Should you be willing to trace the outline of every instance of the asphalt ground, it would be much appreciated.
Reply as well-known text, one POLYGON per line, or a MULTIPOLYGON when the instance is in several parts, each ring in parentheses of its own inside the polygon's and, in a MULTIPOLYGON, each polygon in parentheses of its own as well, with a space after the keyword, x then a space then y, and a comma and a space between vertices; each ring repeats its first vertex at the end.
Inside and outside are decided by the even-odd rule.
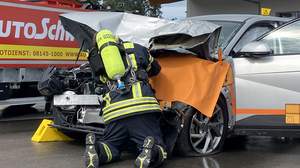
MULTIPOLYGON (((0 119, 0 168, 83 168, 83 160, 84 144, 80 142, 63 142, 41 143, 31 143, 31 137, 41 121, 41 120, 34 116, 40 116, 35 114, 29 113, 29 114, 18 116, 15 115, 11 116, 9 115, 4 118, 0 119), (30 117, 25 117, 23 116, 32 116, 30 117)), ((300 139, 276 139, 268 137, 242 137, 228 139, 225 145, 224 152, 210 157, 198 157, 190 158, 172 157, 161 167, 168 168, 242 168, 300 168, 300 139)), ((122 161, 102 166, 104 168, 117 168, 121 167, 126 168, 132 168, 135 156, 129 153, 125 153, 122 158, 122 161)))

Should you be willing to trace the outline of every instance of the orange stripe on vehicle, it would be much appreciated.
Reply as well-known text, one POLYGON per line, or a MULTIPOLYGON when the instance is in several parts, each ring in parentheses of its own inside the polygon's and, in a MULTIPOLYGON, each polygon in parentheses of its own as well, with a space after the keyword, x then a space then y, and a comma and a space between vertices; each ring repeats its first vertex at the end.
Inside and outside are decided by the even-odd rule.
POLYGON ((248 114, 263 115, 285 115, 285 109, 236 109, 236 114, 248 114))

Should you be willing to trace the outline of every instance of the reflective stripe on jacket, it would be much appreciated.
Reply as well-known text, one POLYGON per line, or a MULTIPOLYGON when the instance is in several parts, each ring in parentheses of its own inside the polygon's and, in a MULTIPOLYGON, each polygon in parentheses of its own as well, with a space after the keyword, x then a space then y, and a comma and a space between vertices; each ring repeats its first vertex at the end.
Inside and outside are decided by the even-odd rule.
MULTIPOLYGON (((130 91, 124 94, 120 94, 117 90, 112 90, 104 96, 105 106, 103 109, 103 118, 105 123, 106 123, 130 116, 135 115, 153 112, 160 112, 160 107, 158 102, 155 97, 152 89, 150 85, 147 80, 141 80, 137 79, 132 82, 132 73, 128 73, 121 79, 130 86, 130 91)), ((127 42, 123 44, 129 59, 127 63, 131 64, 134 71, 136 73, 139 71, 143 71, 148 72, 151 68, 151 64, 153 63, 154 59, 148 52, 146 48, 142 46, 127 42)), ((147 79, 148 76, 146 72, 142 78, 147 79)), ((104 81, 104 77, 101 75, 101 81, 104 81)))

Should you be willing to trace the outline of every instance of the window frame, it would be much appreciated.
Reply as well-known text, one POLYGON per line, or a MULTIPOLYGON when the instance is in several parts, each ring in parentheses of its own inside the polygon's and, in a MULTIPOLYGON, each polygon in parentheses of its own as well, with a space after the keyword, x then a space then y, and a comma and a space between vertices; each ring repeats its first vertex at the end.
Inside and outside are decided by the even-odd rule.
MULTIPOLYGON (((270 26, 275 27, 271 30, 267 32, 269 32, 277 28, 272 24, 277 24, 279 25, 278 21, 279 22, 281 21, 266 20, 268 21, 258 21, 253 24, 247 28, 244 32, 242 36, 239 37, 239 38, 232 48, 230 52, 231 54, 229 54, 233 56, 233 58, 237 58, 239 57, 235 54, 233 54, 231 53, 237 53, 234 50, 247 32, 254 27, 260 27, 258 26, 263 27, 261 26, 266 25, 266 27, 272 27, 270 26)), ((258 36, 257 38, 252 41, 254 41, 261 36, 258 36)), ((262 34, 263 35, 266 33, 262 34)))
MULTIPOLYGON (((296 22, 300 22, 300 18, 295 18, 297 19, 294 19, 284 24, 273 30, 268 33, 265 34, 257 39, 256 41, 261 41, 266 37, 271 34, 282 29, 283 28, 288 26, 296 22)), ((287 56, 296 55, 300 55, 300 51, 299 53, 293 53, 277 54, 272 54, 269 56, 287 56)))
POLYGON ((230 52, 229 52, 233 59, 234 58, 240 58, 239 55, 238 57, 234 51, 235 46, 236 47, 243 37, 247 31, 248 31, 255 26, 264 25, 274 26, 273 25, 273 24, 277 24, 279 25, 276 29, 276 27, 272 30, 266 33, 265 33, 257 38, 258 39, 252 40, 254 41, 258 41, 259 38, 260 40, 262 36, 266 36, 265 35, 270 33, 271 32, 272 32, 283 25, 287 24, 283 21, 275 20, 261 20, 259 21, 258 21, 254 23, 250 26, 244 31, 242 36, 239 37, 239 38, 232 48, 230 52), (284 24, 280 24, 281 21, 284 24))
MULTIPOLYGON (((235 23, 239 24, 238 28, 236 29, 235 33, 239 32, 243 26, 244 26, 245 22, 234 21, 222 20, 216 20, 218 19, 214 20, 208 20, 210 19, 206 20, 204 20, 210 22, 217 25, 221 26, 223 26, 216 23, 214 22, 222 22, 235 23)), ((234 37, 235 36, 231 36, 228 40, 228 43, 224 47, 223 49, 227 48, 230 43, 234 37)), ((222 46, 217 46, 220 47, 222 46)))

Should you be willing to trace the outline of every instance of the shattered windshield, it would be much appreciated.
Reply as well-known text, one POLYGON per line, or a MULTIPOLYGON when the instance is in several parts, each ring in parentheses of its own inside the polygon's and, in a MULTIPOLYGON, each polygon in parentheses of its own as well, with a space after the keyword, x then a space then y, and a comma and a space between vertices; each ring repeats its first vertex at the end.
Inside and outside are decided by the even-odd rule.
POLYGON ((230 41, 234 36, 240 28, 242 24, 241 22, 237 22, 223 21, 208 21, 221 26, 222 26, 222 28, 218 44, 219 47, 220 45, 223 49, 226 48, 226 47, 230 41))

